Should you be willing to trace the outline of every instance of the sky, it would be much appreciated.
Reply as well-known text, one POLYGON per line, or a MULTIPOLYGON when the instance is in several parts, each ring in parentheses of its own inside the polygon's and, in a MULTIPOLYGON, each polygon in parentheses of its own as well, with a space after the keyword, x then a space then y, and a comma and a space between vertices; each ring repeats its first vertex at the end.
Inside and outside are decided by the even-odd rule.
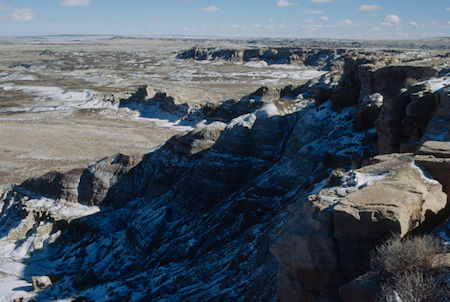
POLYGON ((173 36, 252 37, 318 38, 376 39, 414 39, 450 36, 450 0, 0 0, 0 36, 17 36, 69 34, 163 36, 173 36))

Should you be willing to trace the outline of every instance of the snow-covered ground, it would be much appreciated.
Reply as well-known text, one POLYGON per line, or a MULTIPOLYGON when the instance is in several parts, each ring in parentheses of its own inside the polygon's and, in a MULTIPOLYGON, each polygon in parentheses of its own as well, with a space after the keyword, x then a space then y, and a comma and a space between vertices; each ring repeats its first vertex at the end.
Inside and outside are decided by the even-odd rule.
POLYGON ((55 241, 61 235, 61 231, 51 234, 52 226, 51 222, 35 221, 35 215, 41 214, 49 217, 53 217, 55 220, 68 221, 85 216, 91 215, 101 210, 95 206, 90 207, 75 203, 70 203, 63 200, 57 201, 46 198, 23 198, 20 202, 17 200, 4 200, 0 201, 2 211, 0 214, 0 233, 5 234, 0 240, 0 301, 12 301, 17 298, 32 298, 34 295, 31 284, 31 276, 25 276, 25 269, 29 262, 30 257, 34 252, 55 241), (16 214, 13 209, 19 204, 23 208, 23 212, 28 214, 26 217, 18 221, 17 225, 11 222, 16 214))
POLYGON ((91 100, 93 96, 93 91, 89 90, 67 90, 63 88, 57 87, 18 85, 10 83, 3 84, 0 84, 0 87, 5 91, 16 90, 22 91, 28 94, 35 96, 36 103, 29 109, 30 112, 34 112, 58 110, 61 111, 79 108, 91 100))

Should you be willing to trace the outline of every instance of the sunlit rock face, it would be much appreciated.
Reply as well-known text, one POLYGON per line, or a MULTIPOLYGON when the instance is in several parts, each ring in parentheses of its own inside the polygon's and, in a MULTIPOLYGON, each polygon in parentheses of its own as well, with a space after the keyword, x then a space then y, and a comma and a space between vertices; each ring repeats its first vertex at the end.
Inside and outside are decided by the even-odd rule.
POLYGON ((369 252, 378 244, 389 237, 392 233, 404 236, 434 219, 434 225, 438 224, 438 213, 446 207, 448 197, 442 191, 442 185, 435 180, 426 177, 421 169, 410 159, 383 162, 362 168, 348 174, 336 174, 330 177, 320 192, 309 197, 302 207, 294 210, 294 216, 281 232, 279 240, 272 250, 280 264, 280 299, 284 301, 299 301, 316 296, 325 299, 337 299, 339 288, 346 282, 363 274, 368 268, 369 252))

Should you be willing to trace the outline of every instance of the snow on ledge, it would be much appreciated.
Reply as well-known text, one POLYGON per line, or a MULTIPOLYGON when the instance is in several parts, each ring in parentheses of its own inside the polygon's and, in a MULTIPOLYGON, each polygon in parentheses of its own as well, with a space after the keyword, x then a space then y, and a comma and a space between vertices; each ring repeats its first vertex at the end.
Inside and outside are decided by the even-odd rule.
POLYGON ((264 117, 271 118, 269 117, 280 115, 280 113, 277 107, 274 103, 270 103, 265 105, 256 112, 257 113, 257 117, 264 117))
POLYGON ((354 178, 356 188, 361 188, 367 186, 373 185, 375 182, 386 178, 392 175, 392 173, 388 172, 380 174, 372 173, 363 173, 355 172, 355 180, 354 178))
POLYGON ((420 176, 422 180, 426 183, 430 184, 434 184, 435 185, 440 183, 434 179, 433 178, 425 168, 419 165, 414 162, 413 161, 410 165, 420 176))

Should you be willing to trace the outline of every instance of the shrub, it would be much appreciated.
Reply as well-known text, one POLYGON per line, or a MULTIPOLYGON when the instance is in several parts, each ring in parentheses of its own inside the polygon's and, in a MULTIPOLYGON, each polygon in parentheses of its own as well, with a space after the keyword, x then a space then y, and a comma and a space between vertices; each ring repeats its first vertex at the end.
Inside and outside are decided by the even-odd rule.
POLYGON ((448 268, 433 268, 433 260, 436 255, 444 251, 444 249, 439 240, 435 237, 427 235, 426 236, 410 237, 402 239, 398 236, 393 237, 375 249, 371 256, 371 268, 379 277, 381 281, 381 285, 380 301, 395 302, 429 302, 450 301, 449 295, 450 291, 449 276, 448 268))

